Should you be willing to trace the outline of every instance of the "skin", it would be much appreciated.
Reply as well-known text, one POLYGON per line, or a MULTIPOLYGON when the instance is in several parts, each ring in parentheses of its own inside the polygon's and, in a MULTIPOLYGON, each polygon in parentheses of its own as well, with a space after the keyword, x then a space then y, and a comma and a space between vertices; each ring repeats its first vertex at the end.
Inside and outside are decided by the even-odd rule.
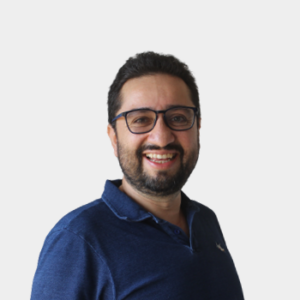
MULTIPOLYGON (((154 74, 128 80, 123 86, 121 92, 122 105, 117 114, 126 111, 138 108, 150 108, 156 110, 165 110, 172 106, 194 106, 191 99, 189 90, 183 80, 177 77, 164 74, 154 74)), ((132 158, 136 160, 135 153, 137 148, 143 145, 155 145, 162 148, 170 144, 179 144, 184 150, 183 162, 185 162, 189 155, 199 151, 199 145, 198 143, 201 121, 195 122, 192 128, 186 131, 174 131, 167 127, 163 119, 163 115, 159 113, 156 125, 150 133, 140 134, 133 134, 128 130, 125 119, 123 117, 117 120, 116 125, 117 134, 110 124, 108 126, 107 131, 113 147, 115 156, 119 158, 118 147, 118 142, 128 153, 132 153, 132 158)), ((164 197, 142 192, 136 189, 123 177, 120 190, 125 193, 145 209, 159 218, 163 219, 179 227, 189 236, 189 231, 185 217, 180 208, 181 202, 181 195, 180 191, 164 197)), ((163 164, 153 163, 143 156, 142 162, 144 171, 150 176, 156 177, 159 172, 164 171, 171 176, 179 170, 180 165, 179 152, 173 161, 163 164)), ((161 150, 145 150, 145 153, 165 154, 177 152, 173 150, 161 150)), ((197 160, 198 156, 195 160, 195 165, 197 160)))

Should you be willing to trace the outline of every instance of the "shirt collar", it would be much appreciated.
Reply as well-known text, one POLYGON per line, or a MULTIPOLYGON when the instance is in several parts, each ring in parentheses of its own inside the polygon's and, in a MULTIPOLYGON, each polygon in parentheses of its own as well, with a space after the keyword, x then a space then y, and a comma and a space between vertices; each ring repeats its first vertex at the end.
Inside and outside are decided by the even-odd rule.
POLYGON ((151 217, 153 215, 143 209, 143 208, 124 193, 119 190, 119 186, 123 183, 121 180, 116 180, 112 181, 108 180, 106 182, 104 191, 102 195, 102 199, 117 217, 121 219, 129 221, 138 222, 146 219, 151 217))
MULTIPOLYGON (((129 221, 136 222, 142 221, 148 218, 153 218, 157 223, 166 222, 156 217, 152 214, 144 210, 139 204, 134 201, 124 193, 119 190, 119 186, 122 184, 122 180, 115 180, 113 181, 107 180, 105 186, 104 191, 102 195, 102 199, 115 215, 120 219, 129 221)), ((182 192, 182 206, 187 216, 198 211, 199 211, 199 207, 192 201, 182 192)))

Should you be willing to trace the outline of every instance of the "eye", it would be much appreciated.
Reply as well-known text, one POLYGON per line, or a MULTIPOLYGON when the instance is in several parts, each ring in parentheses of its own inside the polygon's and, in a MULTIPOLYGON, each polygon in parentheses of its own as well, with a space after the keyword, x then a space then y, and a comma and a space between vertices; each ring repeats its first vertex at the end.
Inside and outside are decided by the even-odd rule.
POLYGON ((187 121, 187 118, 183 115, 175 115, 170 118, 170 122, 179 124, 184 123, 188 122, 187 121))
POLYGON ((150 110, 144 110, 140 109, 142 110, 134 110, 128 113, 127 116, 127 123, 129 127, 133 130, 135 130, 138 128, 144 128, 152 126, 155 120, 155 116, 156 116, 155 112, 154 112, 150 110))
POLYGON ((136 124, 142 124, 140 125, 145 124, 151 122, 149 118, 145 117, 142 117, 138 118, 132 121, 134 122, 131 123, 136 124))
POLYGON ((152 120, 154 119, 146 116, 135 116, 137 117, 128 120, 128 124, 132 129, 135 128, 142 128, 148 127, 152 125, 154 121, 152 120))

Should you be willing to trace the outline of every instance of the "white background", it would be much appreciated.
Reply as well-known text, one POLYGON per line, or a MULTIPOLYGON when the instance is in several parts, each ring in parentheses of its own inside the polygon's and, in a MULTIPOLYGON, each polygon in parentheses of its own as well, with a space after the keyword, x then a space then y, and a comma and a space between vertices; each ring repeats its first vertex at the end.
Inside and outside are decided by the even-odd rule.
POLYGON ((188 196, 212 208, 217 215, 240 277, 246 299, 300 299, 299 284, 299 212, 298 203, 300 199, 299 184, 300 75, 299 14, 298 1, 173 1, 35 1, 3 1, 0 5, 0 97, 1 101, 0 114, 1 148, 0 162, 1 282, 0 299, 29 299, 39 253, 48 232, 64 214, 101 196, 105 180, 120 178, 121 173, 106 133, 107 119, 107 91, 118 70, 127 58, 139 52, 150 50, 174 55, 189 65, 199 85, 202 113, 200 161, 184 189, 188 196))

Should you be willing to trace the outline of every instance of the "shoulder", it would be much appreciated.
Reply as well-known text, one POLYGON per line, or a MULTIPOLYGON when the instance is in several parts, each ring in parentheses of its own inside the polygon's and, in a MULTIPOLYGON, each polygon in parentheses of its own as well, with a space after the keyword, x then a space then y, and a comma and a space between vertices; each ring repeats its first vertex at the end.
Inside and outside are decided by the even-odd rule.
POLYGON ((70 212, 60 219, 48 234, 45 240, 40 256, 40 261, 53 256, 53 260, 59 257, 64 257, 68 259, 73 256, 80 257, 84 257, 92 255, 101 256, 100 236, 102 241, 103 240, 102 236, 106 233, 110 222, 106 220, 110 218, 110 211, 105 203, 100 199, 97 200, 82 206, 70 212))
POLYGON ((88 299, 102 299, 104 293, 109 293, 113 298, 113 285, 109 269, 103 256, 101 246, 97 240, 100 224, 106 224, 101 219, 107 214, 106 205, 99 199, 72 211, 63 217, 48 234, 39 257, 38 265, 34 279, 32 290, 32 299, 82 299, 84 293, 88 299), (82 292, 78 293, 79 289, 82 292))
POLYGON ((82 238, 84 238, 88 234, 93 232, 104 224, 106 223, 107 218, 109 218, 110 211, 106 205, 101 198, 94 201, 73 210, 60 219, 50 232, 49 235, 55 234, 59 232, 69 232, 82 238))

